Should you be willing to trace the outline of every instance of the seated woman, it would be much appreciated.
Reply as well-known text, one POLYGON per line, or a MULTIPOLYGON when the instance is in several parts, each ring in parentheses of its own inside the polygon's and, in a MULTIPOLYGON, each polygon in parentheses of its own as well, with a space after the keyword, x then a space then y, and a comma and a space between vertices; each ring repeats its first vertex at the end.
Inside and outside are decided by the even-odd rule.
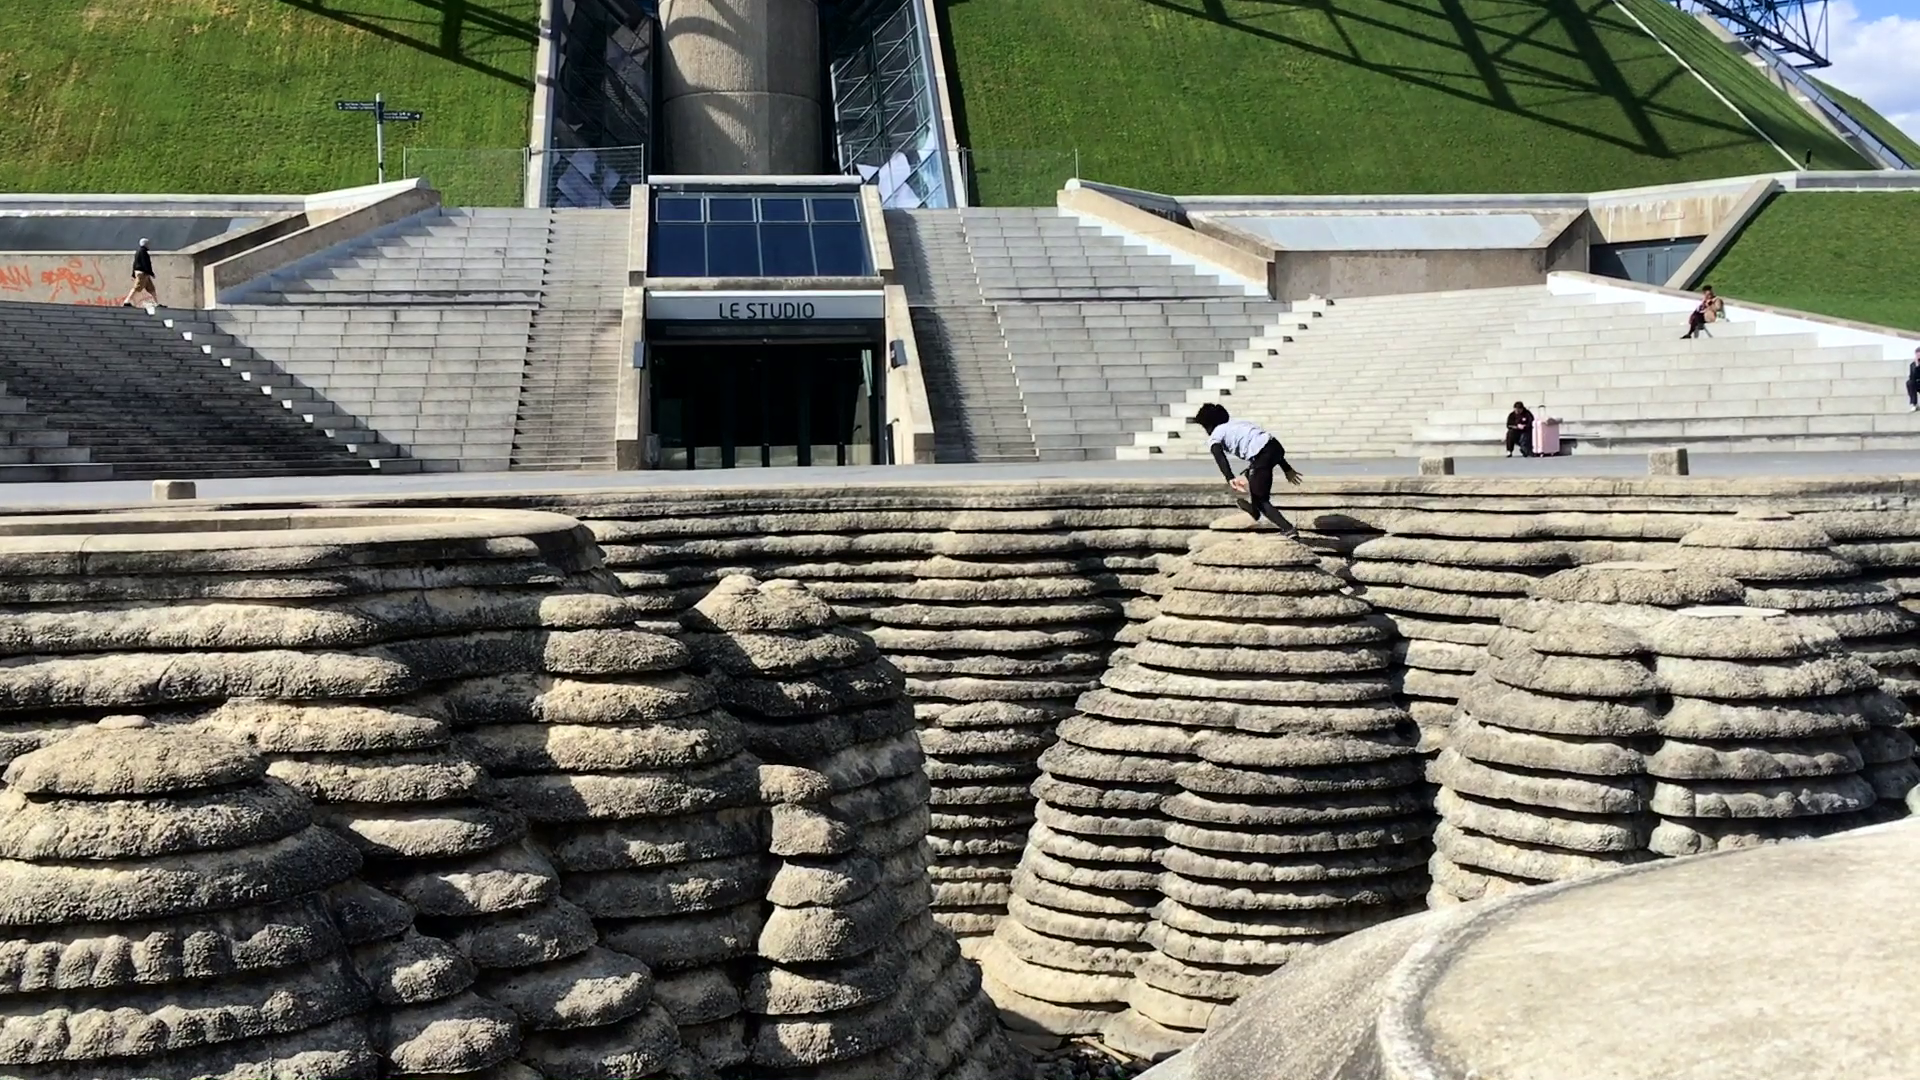
POLYGON ((1530 410, 1520 401, 1516 401, 1506 420, 1506 437, 1505 442, 1506 456, 1511 457, 1517 448, 1524 458, 1534 456, 1532 441, 1534 417, 1530 410))
POLYGON ((1683 339, 1690 339, 1704 331, 1706 324, 1722 320, 1724 313, 1724 303, 1716 294, 1712 286, 1708 285, 1703 288, 1703 295, 1700 302, 1689 316, 1688 331, 1683 335, 1683 339))

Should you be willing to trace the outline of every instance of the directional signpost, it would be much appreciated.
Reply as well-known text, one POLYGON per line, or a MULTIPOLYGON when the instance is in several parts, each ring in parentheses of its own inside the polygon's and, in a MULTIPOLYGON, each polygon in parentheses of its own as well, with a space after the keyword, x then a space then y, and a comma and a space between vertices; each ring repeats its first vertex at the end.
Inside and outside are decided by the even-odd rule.
POLYGON ((384 105, 383 96, 377 93, 373 101, 336 101, 336 110, 347 112, 370 112, 374 114, 376 126, 377 181, 384 184, 384 123, 389 122, 416 122, 423 119, 424 113, 418 110, 399 110, 389 109, 384 105))

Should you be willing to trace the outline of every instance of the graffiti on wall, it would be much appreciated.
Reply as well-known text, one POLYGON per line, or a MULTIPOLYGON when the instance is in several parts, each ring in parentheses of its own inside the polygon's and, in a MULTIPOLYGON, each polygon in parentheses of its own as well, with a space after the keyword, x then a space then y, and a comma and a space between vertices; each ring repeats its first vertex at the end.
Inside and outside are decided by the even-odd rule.
POLYGON ((110 279, 97 256, 54 256, 22 259, 17 256, 10 261, 0 262, 0 300, 5 300, 103 306, 118 306, 124 294, 124 283, 117 278, 110 279))

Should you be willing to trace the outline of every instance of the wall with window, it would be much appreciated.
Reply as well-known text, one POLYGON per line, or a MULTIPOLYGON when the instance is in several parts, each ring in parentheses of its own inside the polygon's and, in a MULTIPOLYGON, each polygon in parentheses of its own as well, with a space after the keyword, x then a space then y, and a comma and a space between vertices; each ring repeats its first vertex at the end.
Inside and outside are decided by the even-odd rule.
POLYGON ((874 274, 857 193, 850 191, 818 192, 660 192, 655 195, 649 239, 648 277, 657 278, 741 278, 860 277, 874 274))

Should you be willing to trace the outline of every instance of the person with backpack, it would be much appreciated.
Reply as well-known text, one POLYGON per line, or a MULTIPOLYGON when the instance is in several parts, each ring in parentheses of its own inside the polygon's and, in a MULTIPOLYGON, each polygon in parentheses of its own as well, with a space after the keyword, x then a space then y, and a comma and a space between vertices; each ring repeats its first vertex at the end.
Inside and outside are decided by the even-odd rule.
POLYGON ((1302 476, 1286 460, 1284 447, 1274 436, 1251 422, 1232 419, 1224 407, 1216 403, 1208 403, 1201 406, 1190 420, 1207 431, 1207 443, 1217 467, 1237 493, 1240 489, 1227 456, 1237 457, 1249 463, 1245 473, 1246 507, 1258 523, 1263 517, 1287 536, 1296 536, 1298 531, 1273 505, 1270 498, 1274 471, 1278 468, 1289 484, 1302 484, 1302 476))
POLYGON ((154 266, 149 247, 149 239, 142 238, 134 255, 132 263, 132 285, 128 293, 123 299, 122 307, 134 307, 134 298, 142 292, 146 293, 153 305, 158 306, 158 300, 154 277, 154 266))

